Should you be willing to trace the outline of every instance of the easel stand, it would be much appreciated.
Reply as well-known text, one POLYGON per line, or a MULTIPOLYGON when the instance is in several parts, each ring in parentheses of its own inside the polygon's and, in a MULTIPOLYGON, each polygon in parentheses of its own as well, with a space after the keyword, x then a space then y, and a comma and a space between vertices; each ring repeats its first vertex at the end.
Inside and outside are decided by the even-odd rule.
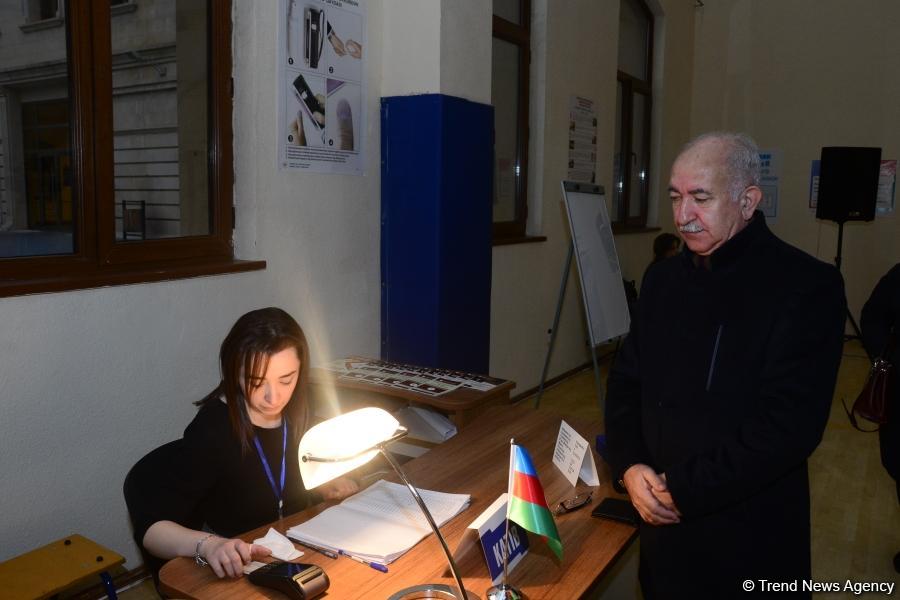
MULTIPOLYGON (((535 401, 535 408, 538 408, 543 393, 553 349, 557 334, 561 313, 574 253, 574 243, 570 241, 563 269, 553 325, 550 331, 551 336, 543 368, 538 392, 535 401)), ((596 348, 588 325, 589 335, 591 342, 591 352, 598 403, 601 411, 603 410, 603 404, 602 387, 599 367, 596 356, 596 348)))
MULTIPOLYGON (((843 233, 844 221, 838 221, 838 230, 837 253, 834 260, 836 266, 839 272, 841 269, 843 233)), ((861 339, 861 332, 859 327, 850 311, 848 306, 846 309, 846 316, 853 328, 855 335, 845 335, 845 340, 857 339, 861 339)))

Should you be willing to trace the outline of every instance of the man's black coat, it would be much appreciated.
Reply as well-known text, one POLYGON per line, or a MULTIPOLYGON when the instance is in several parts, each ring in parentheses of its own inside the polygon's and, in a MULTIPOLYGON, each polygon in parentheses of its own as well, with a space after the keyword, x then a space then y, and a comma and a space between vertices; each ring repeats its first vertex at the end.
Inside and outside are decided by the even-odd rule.
POLYGON ((649 270, 639 296, 637 317, 609 376, 606 431, 613 472, 619 474, 632 464, 643 463, 666 475, 669 489, 683 517, 679 525, 641 526, 641 581, 645 598, 750 598, 742 586, 750 579, 759 593, 760 579, 797 584, 810 577, 810 537, 807 459, 819 443, 827 420, 841 355, 846 306, 840 272, 774 237, 757 211, 750 224, 712 254, 709 265, 703 265, 689 249, 649 270))

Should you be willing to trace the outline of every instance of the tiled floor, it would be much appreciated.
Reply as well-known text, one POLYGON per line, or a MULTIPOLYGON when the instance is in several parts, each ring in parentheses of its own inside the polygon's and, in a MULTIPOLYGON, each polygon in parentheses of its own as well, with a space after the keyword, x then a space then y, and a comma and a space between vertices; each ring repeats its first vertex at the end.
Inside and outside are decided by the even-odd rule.
MULTIPOLYGON (((900 578, 893 568, 892 557, 900 548, 900 511, 893 481, 881 467, 877 435, 860 433, 850 426, 840 403, 842 398, 853 399, 861 387, 868 369, 868 363, 858 342, 847 342, 830 419, 822 442, 810 459, 813 579, 817 581, 898 582, 900 578)), ((564 415, 597 418, 600 414, 592 370, 586 370, 546 390, 540 404, 542 409, 564 415)), ((151 583, 146 582, 119 594, 123 600, 159 600, 151 583)), ((605 360, 602 371, 604 380, 609 363, 605 360)), ((841 594, 829 594, 827 598, 842 598, 841 594)), ((624 590, 635 589, 626 583, 624 590)), ((603 597, 620 597, 606 593, 603 597)), ((857 597, 847 592, 848 599, 857 597)))

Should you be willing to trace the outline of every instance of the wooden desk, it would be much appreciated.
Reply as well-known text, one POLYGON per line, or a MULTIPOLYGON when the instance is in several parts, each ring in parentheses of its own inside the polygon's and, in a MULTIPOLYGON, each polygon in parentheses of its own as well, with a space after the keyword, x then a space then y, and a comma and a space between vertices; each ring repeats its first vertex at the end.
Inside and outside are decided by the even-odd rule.
MULTIPOLYGON (((481 411, 490 406, 510 403, 510 391, 516 386, 514 381, 504 380, 490 390, 482 391, 469 388, 461 388, 436 396, 431 396, 411 390, 370 383, 363 380, 354 380, 337 377, 333 372, 318 367, 310 370, 310 385, 314 400, 317 404, 315 412, 324 416, 332 416, 349 408, 367 405, 378 405, 390 411, 397 408, 397 403, 412 403, 434 408, 447 413, 458 428, 466 425, 481 411), (328 409, 335 404, 339 406, 339 410, 328 409)), ((351 357, 345 360, 368 360, 360 357, 351 357)))
MULTIPOLYGON (((558 433, 560 418, 521 404, 514 407, 493 407, 455 437, 405 465, 409 477, 417 486, 444 492, 472 494, 471 506, 441 529, 453 551, 466 587, 483 599, 491 583, 479 547, 462 555, 456 553, 468 524, 507 489, 509 462, 509 439, 513 437, 528 449, 538 470, 550 507, 573 495, 573 490, 563 476, 552 464, 552 452, 558 433)), ((592 518, 589 506, 556 518, 564 549, 564 560, 560 566, 544 541, 532 535, 529 553, 510 575, 510 581, 531 600, 577 599, 593 588, 636 535, 636 529, 623 524, 592 518)), ((387 575, 343 557, 333 560, 309 550, 298 561, 318 564, 326 570, 332 583, 325 598, 344 599, 385 598, 405 587, 426 583, 454 584, 436 538, 432 534, 390 565, 387 575)), ((246 578, 218 580, 210 568, 199 568, 188 558, 177 558, 167 563, 160 572, 161 589, 171 597, 236 599, 253 598, 285 598, 278 591, 254 586, 246 578)), ((271 525, 281 532, 320 513, 326 507, 321 504, 271 525)), ((602 484, 595 491, 592 507, 603 497, 613 494, 608 469, 594 454, 602 484)), ((582 423, 566 420, 590 441, 599 429, 599 423, 582 423)), ((269 524, 241 537, 248 540, 263 536, 269 524)))

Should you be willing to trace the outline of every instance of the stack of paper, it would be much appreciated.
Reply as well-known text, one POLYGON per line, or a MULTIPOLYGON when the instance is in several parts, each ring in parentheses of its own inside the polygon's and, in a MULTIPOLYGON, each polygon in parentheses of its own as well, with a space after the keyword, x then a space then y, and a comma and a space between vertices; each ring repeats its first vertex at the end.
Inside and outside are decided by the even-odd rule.
MULTIPOLYGON (((287 532, 288 537, 337 552, 341 551, 380 564, 388 564, 406 552, 430 533, 431 529, 425 517, 405 485, 386 482, 381 480, 359 493, 324 511, 309 521, 290 528, 287 532)), ((464 510, 470 504, 470 496, 466 494, 450 494, 419 489, 418 491, 439 527, 464 510)))

